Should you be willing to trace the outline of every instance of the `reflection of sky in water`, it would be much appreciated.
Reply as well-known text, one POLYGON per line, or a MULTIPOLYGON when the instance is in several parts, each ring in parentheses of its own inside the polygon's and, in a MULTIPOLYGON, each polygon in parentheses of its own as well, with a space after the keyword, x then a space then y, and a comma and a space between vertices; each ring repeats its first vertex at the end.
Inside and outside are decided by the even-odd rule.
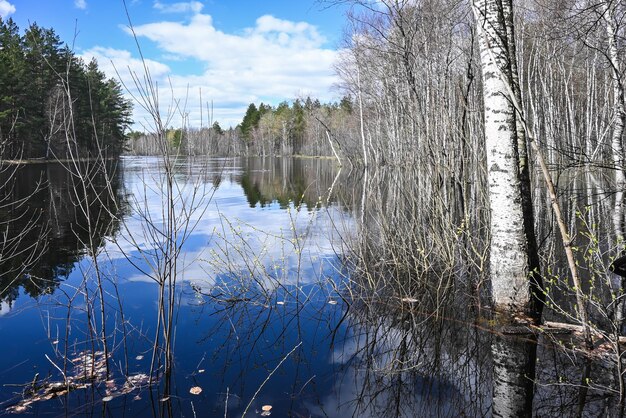
POLYGON ((6 315, 10 310, 10 306, 8 302, 0 302, 0 316, 6 315))
MULTIPOLYGON (((177 317, 177 382, 184 394, 199 363, 208 371, 196 381, 210 396, 195 401, 200 407, 224 410, 221 395, 230 387, 232 408, 249 399, 280 359, 299 343, 304 342, 297 354, 298 362, 287 361, 258 400, 287 407, 289 400, 282 389, 292 386, 301 388, 293 376, 311 360, 319 366, 318 374, 326 373, 329 355, 317 342, 325 338, 341 313, 341 306, 326 304, 332 288, 315 285, 323 271, 331 277, 338 269, 336 248, 340 248, 331 223, 344 227, 351 224, 349 214, 336 206, 311 211, 290 206, 282 210, 277 202, 251 208, 238 179, 243 169, 236 165, 223 170, 213 167, 210 173, 202 172, 198 166, 180 167, 181 194, 189 201, 194 190, 193 183, 212 199, 198 201, 198 209, 191 213, 190 220, 194 226, 185 243, 180 259, 180 311, 177 317), (192 291, 189 282, 199 284, 205 291, 217 280, 222 284, 232 282, 256 256, 255 266, 268 275, 259 277, 265 289, 275 291, 269 304, 252 302, 232 309, 218 304, 207 303, 192 291), (297 301, 300 297, 315 302, 309 306, 313 311, 305 315, 297 301), (216 174, 221 174, 220 186, 213 192, 211 185, 216 174), (224 259, 226 251, 230 254, 228 263, 215 262, 215 253, 224 259), (295 236, 302 251, 298 254, 293 244, 295 236), (324 331, 317 330, 322 323, 324 331)), ((159 228, 163 223, 161 193, 162 178, 157 173, 157 159, 127 159, 124 176, 127 196, 134 196, 134 206, 114 240, 110 239, 99 257, 107 282, 109 321, 116 322, 118 297, 123 305, 125 318, 132 327, 131 357, 148 352, 155 325, 158 298, 157 287, 139 270, 147 267, 144 255, 149 259, 158 245, 147 235, 141 211, 159 228), (117 290, 110 286, 109 278, 118 284, 117 290), (124 256, 130 256, 133 266, 124 256)), ((83 277, 94 278, 93 265, 89 258, 82 258, 53 296, 41 296, 36 302, 24 296, 17 299, 12 309, 3 305, 0 310, 0 335, 6 343, 0 362, 0 381, 19 383, 32 380, 33 370, 44 375, 58 373, 45 355, 58 362, 57 350, 65 332, 69 332, 70 352, 80 351, 87 342, 86 296, 78 289, 83 277), (66 328, 65 319, 71 304, 72 325, 66 328), (17 349, 24 344, 28 349, 17 349)), ((131 372, 146 371, 147 365, 145 360, 131 362, 131 372)), ((0 403, 11 396, 11 388, 0 388, 0 403)), ((119 348, 115 355, 116 362, 123 361, 119 348)), ((133 405, 141 410, 145 407, 140 403, 133 405)), ((115 401, 109 405, 115 411, 115 401)))
MULTIPOLYGON (((329 360, 342 376, 332 383, 332 388, 319 404, 309 403, 308 408, 314 412, 313 416, 322 416, 326 411, 330 417, 354 416, 375 417, 388 415, 393 417, 434 416, 454 417, 470 415, 483 416, 488 408, 482 409, 472 405, 479 396, 487 396, 490 390, 484 381, 476 383, 473 379, 484 365, 484 360, 473 356, 458 356, 448 338, 464 334, 469 328, 443 333, 448 335, 438 342, 428 341, 432 334, 427 329, 414 330, 399 328, 399 324, 392 324, 388 316, 369 313, 370 318, 351 317, 347 326, 346 333, 330 353, 329 360)), ((467 351, 478 353, 477 347, 468 341, 467 351)))
MULTIPOLYGON (((176 416, 223 416, 228 392, 228 417, 238 417, 258 390, 248 416, 256 416, 262 404, 274 405, 272 416, 334 417, 417 416, 480 416, 489 414, 491 384, 489 348, 472 324, 452 326, 443 330, 421 321, 410 325, 396 319, 407 312, 391 303, 378 311, 358 304, 346 306, 325 276, 338 279, 340 238, 351 232, 354 224, 348 212, 334 204, 317 210, 298 210, 292 205, 282 209, 278 202, 251 208, 239 180, 245 169, 234 160, 213 160, 225 164, 213 164, 206 173, 199 165, 182 165, 176 168, 183 196, 190 197, 193 191, 192 181, 211 196, 190 218, 194 224, 180 258, 179 308, 176 317, 174 392, 176 416), (212 285, 236 284, 248 267, 257 268, 257 285, 269 291, 266 298, 219 303, 193 292, 191 283, 210 293, 212 285), (199 397, 188 395, 192 385, 204 389, 199 397), (221 180, 214 195, 210 186, 219 173, 221 180), (298 236, 301 253, 296 252, 293 238, 298 236), (407 355, 398 351, 406 343, 407 355)), ((155 225, 162 225, 160 190, 163 180, 158 174, 156 159, 127 158, 125 176, 126 192, 135 196, 137 205, 101 257, 107 278, 117 278, 118 288, 107 285, 109 320, 119 326, 118 296, 129 328, 130 374, 148 371, 151 342, 156 327, 158 287, 137 269, 147 267, 141 256, 155 249, 154 240, 148 239, 137 211, 146 209, 155 225), (136 266, 131 265, 123 255, 129 255, 136 266)), ((69 332, 69 352, 79 351, 90 344, 87 334, 87 318, 85 296, 76 290, 83 276, 93 278, 92 262, 86 258, 76 265, 70 276, 54 294, 34 300, 22 295, 10 309, 5 303, 0 308, 0 340, 3 346, 0 358, 0 381, 11 384, 30 382, 35 374, 57 376, 58 372, 45 355, 58 363, 64 332, 69 332), (70 298, 72 306, 70 327, 65 323, 70 298)), ((141 392, 141 400, 134 401, 135 392, 107 403, 108 416, 152 416, 148 394, 141 392)), ((69 398, 66 404, 53 400, 33 407, 32 414, 60 415, 84 404, 84 399, 69 398)), ((0 404, 22 390, 0 385, 0 404)), ((123 351, 116 333, 114 359, 118 371, 123 361, 123 351)))
MULTIPOLYGON (((247 201, 242 188, 235 180, 243 168, 237 166, 205 168, 200 165, 193 165, 184 173, 177 176, 182 197, 177 206, 177 221, 182 221, 185 215, 181 201, 185 202, 186 210, 193 209, 189 214, 189 221, 193 229, 186 238, 179 262, 179 276, 182 280, 211 285, 216 275, 228 270, 245 272, 251 270, 280 273, 283 284, 316 281, 320 273, 332 267, 337 255, 336 249, 340 247, 334 227, 346 228, 351 222, 346 212, 334 205, 329 207, 311 211, 292 206, 282 210, 278 203, 251 208, 247 201), (217 190, 213 189, 211 179, 218 174, 222 179, 217 190)), ((107 245, 108 256, 115 261, 118 277, 132 281, 151 281, 146 276, 125 262, 124 253, 143 269, 147 267, 142 250, 150 261, 156 244, 145 227, 147 218, 159 229, 163 229, 163 178, 155 169, 155 161, 143 162, 131 160, 127 163, 125 174, 127 192, 133 195, 133 214, 128 217, 115 243, 107 245)), ((223 164, 230 164, 229 160, 223 160, 223 164)))

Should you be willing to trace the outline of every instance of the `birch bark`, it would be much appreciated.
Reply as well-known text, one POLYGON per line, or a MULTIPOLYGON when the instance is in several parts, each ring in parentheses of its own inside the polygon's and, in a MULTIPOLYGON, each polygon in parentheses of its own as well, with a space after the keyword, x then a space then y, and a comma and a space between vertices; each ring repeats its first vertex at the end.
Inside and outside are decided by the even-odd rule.
POLYGON ((531 308, 530 276, 531 272, 528 241, 525 233, 523 205, 515 117, 515 108, 507 93, 511 90, 511 63, 514 57, 510 57, 507 41, 507 24, 504 11, 512 8, 512 0, 474 0, 472 6, 478 28, 483 84, 485 139, 489 188, 491 238, 490 251, 490 274, 492 289, 492 296, 496 309, 511 312, 529 312, 531 308))
POLYGON ((613 161, 615 165, 618 186, 623 186, 625 181, 624 170, 624 152, 622 138, 626 123, 626 118, 625 97, 622 73, 617 44, 618 42, 618 24, 616 20, 615 13, 616 4, 611 4, 614 2, 603 1, 601 5, 602 14, 606 23, 606 30, 608 41, 608 57, 612 71, 614 98, 613 96, 614 103, 615 119, 612 137, 612 149, 613 161))
MULTIPOLYGON (((617 190, 613 218, 614 227, 618 244, 623 245, 624 241, 623 227, 624 211, 624 190, 626 186, 626 179, 624 163, 624 151, 622 139, 626 123, 626 112, 622 65, 620 64, 618 48, 618 22, 615 11, 617 4, 605 0, 601 5, 601 9, 606 25, 606 31, 608 43, 608 57, 612 71, 614 104, 615 119, 612 136, 612 157, 615 168, 616 186, 617 190)), ((626 284, 626 280, 622 279, 612 281, 612 292, 618 298, 622 295, 626 284)), ((620 328, 624 321, 624 301, 617 303, 615 316, 620 328)))

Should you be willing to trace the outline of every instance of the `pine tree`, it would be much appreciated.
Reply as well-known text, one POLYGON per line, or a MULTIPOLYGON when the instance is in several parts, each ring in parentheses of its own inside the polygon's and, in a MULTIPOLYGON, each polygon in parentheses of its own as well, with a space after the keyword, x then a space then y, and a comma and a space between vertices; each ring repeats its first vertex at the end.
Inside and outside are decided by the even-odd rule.
POLYGON ((218 121, 215 121, 212 126, 213 131, 219 136, 224 135, 224 132, 220 125, 218 121))
POLYGON ((258 126, 258 122, 260 119, 259 111, 254 103, 251 103, 248 108, 242 122, 240 126, 242 137, 249 142, 252 140, 252 133, 255 127, 258 126))
POLYGON ((117 157, 123 150, 131 114, 131 103, 124 98, 119 82, 107 78, 94 60, 86 65, 62 42, 52 29, 46 29, 33 24, 20 37, 19 28, 11 19, 4 21, 0 18, 0 150, 4 157, 40 158, 54 156, 63 158, 67 152, 67 146, 74 147, 79 156, 88 156, 104 150, 107 157, 117 157))
POLYGON ((0 43, 2 47, 0 51, 0 143, 3 147, 5 153, 12 157, 20 155, 21 148, 17 141, 17 132, 22 122, 23 112, 23 105, 21 100, 24 96, 24 74, 25 64, 19 29, 12 19, 4 21, 0 17, 0 43))

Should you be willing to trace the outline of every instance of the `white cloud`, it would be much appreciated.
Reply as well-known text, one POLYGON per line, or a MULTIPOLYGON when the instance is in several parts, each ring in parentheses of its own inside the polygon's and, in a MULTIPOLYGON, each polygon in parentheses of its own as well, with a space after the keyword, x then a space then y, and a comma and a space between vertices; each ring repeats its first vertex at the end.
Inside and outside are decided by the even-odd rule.
MULTIPOLYGON (((87 63, 95 58, 98 63, 98 66, 108 77, 120 80, 124 83, 124 88, 129 99, 133 100, 135 108, 134 114, 136 122, 141 125, 146 120, 150 120, 147 113, 141 108, 141 104, 136 102, 133 96, 136 98, 140 96, 135 80, 138 80, 141 84, 145 83, 145 70, 146 68, 152 80, 156 82, 162 87, 167 85, 167 79, 172 70, 165 64, 149 59, 145 59, 145 66, 141 59, 133 57, 129 51, 103 47, 95 47, 85 51, 79 56, 87 63)), ((141 126, 137 126, 136 129, 141 129, 141 126)))
POLYGON ((163 13, 188 13, 190 12, 196 14, 201 12, 204 6, 203 4, 197 1, 185 2, 179 2, 171 4, 164 4, 159 1, 155 1, 153 7, 163 13))
POLYGON ((325 40, 317 31, 316 27, 305 22, 293 22, 276 18, 270 15, 265 15, 257 19, 253 33, 264 35, 270 39, 278 39, 281 45, 298 42, 300 47, 303 46, 314 48, 322 44, 325 40), (280 42, 285 39, 289 42, 280 42))
POLYGON ((190 75, 171 75, 167 81, 175 97, 187 100, 187 109, 192 125, 199 125, 199 92, 202 88, 203 103, 211 99, 215 107, 215 118, 224 126, 234 126, 240 121, 248 103, 264 101, 273 103, 305 95, 311 95, 324 100, 332 99, 331 87, 337 80, 332 67, 339 52, 323 47, 325 40, 314 25, 304 22, 294 22, 267 15, 258 18, 253 27, 247 28, 236 34, 223 32, 215 26, 212 17, 207 14, 196 14, 187 22, 164 21, 136 26, 134 30, 138 37, 153 41, 167 59, 184 60, 201 71, 190 75), (224 106, 227 101, 230 105, 224 106))
MULTIPOLYGON (((206 104, 212 101, 214 110, 213 119, 219 121, 223 127, 234 126, 240 122, 249 103, 262 101, 275 105, 284 100, 310 95, 323 101, 335 99, 330 87, 338 81, 332 68, 339 51, 324 48, 325 39, 312 24, 304 22, 294 22, 267 15, 258 18, 253 26, 234 33, 227 33, 215 27, 212 17, 206 14, 196 14, 186 22, 165 21, 135 26, 134 31, 140 39, 144 38, 155 43, 162 62, 156 62, 154 52, 147 62, 153 80, 158 82, 160 102, 162 113, 175 113, 172 125, 181 124, 182 114, 187 114, 190 125, 199 126, 202 105, 205 126, 207 122, 206 104), (185 69, 187 74, 181 74, 178 69, 185 69), (165 60, 172 66, 164 65, 165 60)), ((142 77, 143 71, 141 63, 134 53, 109 48, 97 47, 83 53, 83 58, 87 63, 93 56, 97 59, 102 70, 110 77, 116 76, 112 61, 126 84, 132 86, 131 75, 133 71, 142 77)), ((150 119, 136 104, 135 109, 135 119, 138 124, 150 119)), ((147 51, 153 48, 143 48, 147 51)))
POLYGON ((228 34, 215 28, 211 15, 199 14, 192 17, 189 25, 178 22, 161 22, 142 25, 135 27, 136 34, 155 42, 162 49, 170 53, 197 59, 218 67, 241 67, 261 70, 265 68, 254 64, 265 64, 269 61, 275 62, 277 67, 287 65, 294 70, 304 67, 312 70, 311 64, 315 63, 315 58, 321 57, 324 61, 316 63, 318 68, 334 55, 334 51, 321 49, 324 39, 313 26, 303 22, 296 23, 278 19, 268 15, 258 18, 255 27, 246 29, 243 35, 228 34), (308 57, 313 60, 302 60, 306 54, 316 54, 308 57))
POLYGON ((84 10, 88 7, 87 6, 86 0, 74 0, 74 4, 76 8, 83 10, 84 10))
MULTIPOLYGON (((144 68, 142 61, 138 58, 134 58, 129 51, 103 47, 95 47, 86 51, 80 55, 85 62, 89 62, 93 57, 97 60, 99 68, 103 71, 110 77, 120 78, 124 81, 132 81, 132 74, 138 75, 143 78, 144 68)), ((170 73, 170 69, 167 65, 146 58, 145 63, 152 77, 158 80, 170 73)))
POLYGON ((0 17, 5 18, 14 13, 15 13, 16 9, 14 5, 10 3, 6 0, 0 0, 0 17))

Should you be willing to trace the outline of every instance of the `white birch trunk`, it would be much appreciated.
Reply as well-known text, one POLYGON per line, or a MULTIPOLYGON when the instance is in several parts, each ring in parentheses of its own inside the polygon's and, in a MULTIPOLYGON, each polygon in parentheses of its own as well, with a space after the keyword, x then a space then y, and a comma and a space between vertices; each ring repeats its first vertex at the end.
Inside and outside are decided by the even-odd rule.
POLYGON ((525 234, 515 126, 515 108, 508 96, 511 86, 506 85, 510 72, 508 52, 506 44, 507 30, 501 3, 506 3, 510 6, 511 0, 474 0, 472 6, 477 22, 480 47, 485 115, 485 140, 489 187, 491 240, 490 249, 490 273, 493 300, 497 309, 512 312, 528 312, 531 300, 530 294, 528 245, 525 234))
POLYGON ((613 82, 615 122, 612 137, 612 155, 616 170, 617 187, 623 188, 625 182, 624 169, 624 152, 622 138, 626 123, 625 96, 618 50, 617 45, 617 24, 615 18, 615 4, 609 5, 609 1, 604 1, 601 6, 604 18, 606 22, 606 29, 608 41, 608 57, 611 65, 613 82))
MULTIPOLYGON (((601 6, 606 25, 606 29, 608 41, 608 56, 612 70, 615 119, 612 136, 612 156, 615 167, 616 186, 617 192, 615 198, 613 221, 618 245, 623 245, 624 239, 623 227, 624 211, 624 189, 626 185, 626 178, 624 170, 624 152, 622 138, 626 123, 625 95, 617 45, 618 37, 618 24, 615 18, 615 4, 609 5, 609 1, 604 1, 601 6)), ((615 297, 619 298, 623 291, 626 283, 623 278, 612 277, 611 288, 615 297)), ((616 304, 615 318, 620 329, 624 319, 624 304, 623 300, 616 304)))

